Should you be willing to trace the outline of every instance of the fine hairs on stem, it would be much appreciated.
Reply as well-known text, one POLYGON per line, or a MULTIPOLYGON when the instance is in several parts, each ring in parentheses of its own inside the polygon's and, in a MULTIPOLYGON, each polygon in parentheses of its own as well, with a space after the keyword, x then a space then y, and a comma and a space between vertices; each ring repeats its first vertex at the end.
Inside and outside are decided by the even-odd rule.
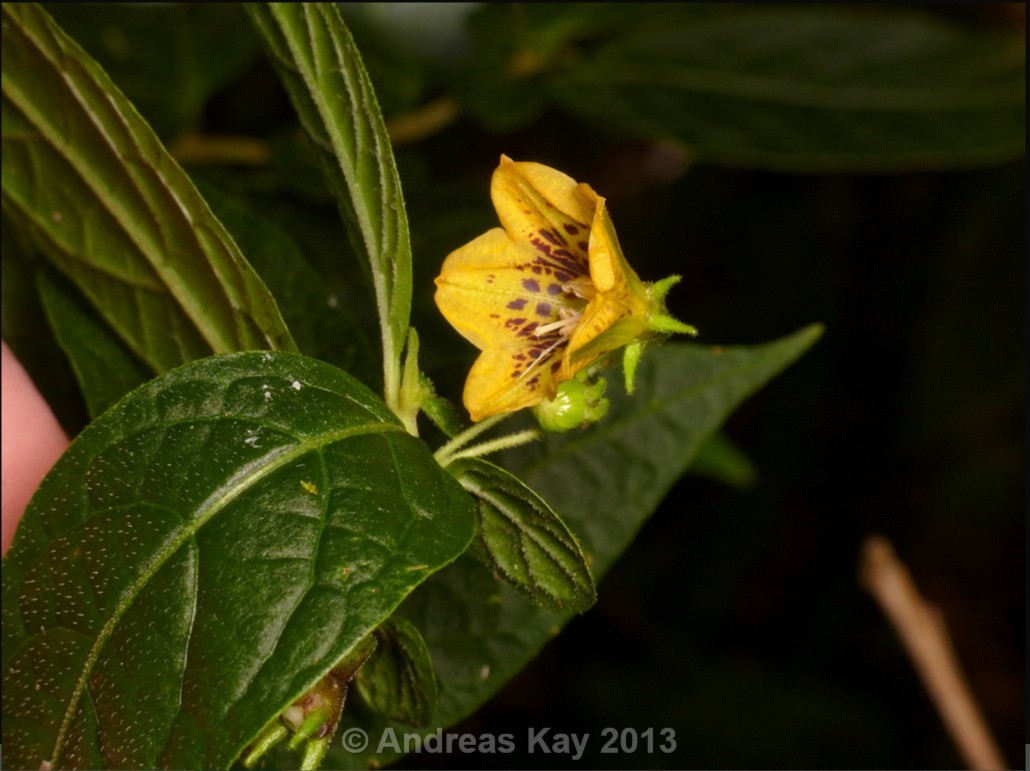
POLYGON ((464 457, 477 457, 531 442, 543 435, 539 429, 529 429, 496 438, 470 447, 466 447, 471 441, 509 417, 513 413, 502 413, 487 418, 459 433, 435 452, 434 457, 441 466, 446 467, 456 459, 464 457))

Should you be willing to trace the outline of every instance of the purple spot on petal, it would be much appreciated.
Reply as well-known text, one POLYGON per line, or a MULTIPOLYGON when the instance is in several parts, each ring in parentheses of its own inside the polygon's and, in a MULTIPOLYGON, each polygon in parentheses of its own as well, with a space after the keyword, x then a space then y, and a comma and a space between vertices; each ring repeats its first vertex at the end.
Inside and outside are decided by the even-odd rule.
POLYGON ((559 358, 552 363, 550 368, 552 373, 556 373, 560 368, 562 363, 559 358))
POLYGON ((552 245, 559 245, 559 240, 551 232, 545 229, 539 231, 540 235, 552 245))
POLYGON ((545 317, 550 317, 552 309, 550 303, 537 303, 535 311, 537 315, 545 317))
POLYGON ((513 310, 522 310, 528 302, 525 298, 521 298, 512 301, 508 303, 506 307, 513 310))
POLYGON ((575 236, 579 232, 577 227, 570 223, 564 223, 563 227, 568 234, 575 236))
POLYGON ((521 281, 523 286, 526 290, 533 292, 540 292, 540 286, 538 282, 534 279, 525 279, 521 281))
POLYGON ((560 284, 548 284, 547 291, 548 294, 554 296, 561 294, 563 290, 560 284))
POLYGON ((555 277, 559 282, 565 283, 571 280, 571 275, 561 272, 555 271, 555 277))
POLYGON ((584 252, 588 252, 589 246, 587 241, 578 241, 577 246, 584 252))

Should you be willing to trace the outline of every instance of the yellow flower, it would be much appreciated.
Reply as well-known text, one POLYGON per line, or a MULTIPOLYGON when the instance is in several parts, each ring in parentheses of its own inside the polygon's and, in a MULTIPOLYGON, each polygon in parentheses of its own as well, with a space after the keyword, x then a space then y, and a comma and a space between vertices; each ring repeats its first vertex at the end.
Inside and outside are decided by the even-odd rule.
POLYGON ((657 332, 695 332, 666 315, 662 298, 678 276, 652 285, 643 283, 624 258, 603 199, 589 186, 539 163, 515 162, 503 155, 492 179, 491 196, 502 226, 491 230, 448 255, 437 280, 436 304, 443 315, 463 336, 483 351, 468 375, 463 399, 473 421, 535 405, 555 396, 557 385, 612 351, 652 336, 657 332))

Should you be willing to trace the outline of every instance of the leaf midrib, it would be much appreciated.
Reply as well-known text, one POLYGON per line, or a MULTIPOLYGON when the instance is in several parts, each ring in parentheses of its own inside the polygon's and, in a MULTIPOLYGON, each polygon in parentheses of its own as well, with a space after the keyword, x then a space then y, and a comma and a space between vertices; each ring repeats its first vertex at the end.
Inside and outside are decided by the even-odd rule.
MULTIPOLYGON (((537 581, 531 586, 561 601, 565 600, 540 583, 538 571, 534 570, 531 562, 526 553, 527 541, 537 546, 551 564, 579 589, 583 588, 582 577, 575 571, 571 571, 552 551, 537 532, 537 528, 547 529, 531 522, 524 527, 520 518, 509 509, 507 504, 491 493, 489 486, 480 484, 467 477, 459 481, 471 492, 491 505, 514 526, 520 537, 518 537, 519 550, 531 577, 537 581)), ((550 533, 560 544, 562 535, 572 539, 571 533, 555 535, 550 533)), ((573 559, 579 555, 572 553, 573 559)))
MULTIPOLYGON (((292 61, 286 62, 303 80, 310 100, 321 123, 320 128, 333 151, 332 165, 338 169, 349 192, 349 202, 360 231, 369 260, 382 336, 385 391, 389 404, 399 388, 399 356, 407 326, 406 311, 397 319, 399 302, 403 301, 399 271, 403 256, 396 257, 391 263, 386 252, 389 235, 386 231, 389 186, 399 191, 396 169, 382 163, 381 139, 375 129, 360 121, 352 121, 353 147, 348 151, 347 143, 334 116, 334 111, 320 86, 329 85, 328 91, 335 94, 341 87, 346 97, 350 99, 352 112, 357 108, 366 109, 376 104, 365 73, 350 66, 333 35, 325 42, 337 67, 327 73, 319 69, 315 43, 317 36, 313 14, 321 13, 328 29, 334 20, 342 26, 337 10, 303 5, 300 30, 271 7, 269 11, 275 18, 292 61), (358 162, 363 148, 374 147, 379 181, 379 212, 373 211, 376 196, 368 194, 358 162), (305 34, 311 56, 310 62, 298 48, 296 37, 305 34), (383 225, 377 231, 374 222, 377 215, 383 225)), ((403 206, 399 204, 393 214, 396 237, 393 246, 399 255, 411 252, 403 206)))
POLYGON ((187 523, 183 530, 151 563, 132 585, 115 607, 111 616, 97 634, 83 665, 82 672, 74 687, 56 738, 50 764, 56 766, 67 739, 67 735, 90 674, 102 650, 118 623, 151 579, 174 555, 186 542, 193 538, 200 529, 226 506, 248 489, 265 477, 307 453, 354 436, 376 433, 406 431, 403 427, 394 423, 376 422, 349 427, 306 439, 288 449, 277 448, 249 464, 243 470, 260 466, 242 478, 230 481, 215 490, 199 508, 202 513, 187 523))
MULTIPOLYGON (((162 269, 161 261, 152 259, 155 250, 161 249, 158 245, 140 240, 139 229, 128 226, 134 219, 113 199, 103 193, 103 186, 98 185, 88 166, 78 163, 78 159, 61 140, 60 134, 35 110, 31 108, 31 101, 4 75, 1 89, 47 142, 75 171, 136 248, 145 261, 160 277, 179 306, 215 352, 232 351, 236 346, 209 325, 201 322, 205 317, 203 309, 193 307, 187 287, 179 281, 174 273, 162 269)), ((125 160, 117 148, 117 144, 88 108, 80 91, 37 40, 29 26, 19 23, 18 28, 24 37, 59 76, 83 114, 105 144, 119 161, 125 160)), ((193 233, 193 224, 179 197, 153 165, 146 161, 179 206, 193 233)), ((235 309, 235 304, 227 295, 222 280, 215 281, 226 303, 235 309)), ((124 121, 120 106, 115 100, 108 100, 113 110, 124 121)), ((126 174, 133 187, 139 189, 138 181, 134 175, 126 174)), ((135 134, 134 129, 125 124, 129 134, 135 134)), ((140 154, 140 160, 147 160, 140 154)))

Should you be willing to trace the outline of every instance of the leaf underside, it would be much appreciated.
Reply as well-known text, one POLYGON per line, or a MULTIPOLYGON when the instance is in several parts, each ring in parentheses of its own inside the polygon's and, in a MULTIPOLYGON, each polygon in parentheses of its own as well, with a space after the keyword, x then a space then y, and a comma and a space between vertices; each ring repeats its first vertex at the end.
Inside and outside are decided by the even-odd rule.
POLYGON ((477 501, 478 537, 486 563, 503 581, 529 596, 542 606, 561 611, 584 612, 596 601, 596 590, 590 571, 579 544, 564 523, 543 499, 511 473, 482 459, 470 458, 453 463, 450 469, 462 485, 477 501))
POLYGON ((411 249, 406 210, 389 137, 372 85, 353 40, 334 4, 306 3, 248 4, 248 12, 263 36, 301 122, 313 142, 351 238, 355 253, 363 256, 362 267, 369 270, 377 304, 383 344, 385 392, 390 404, 399 386, 401 353, 408 332, 412 287, 411 249))

